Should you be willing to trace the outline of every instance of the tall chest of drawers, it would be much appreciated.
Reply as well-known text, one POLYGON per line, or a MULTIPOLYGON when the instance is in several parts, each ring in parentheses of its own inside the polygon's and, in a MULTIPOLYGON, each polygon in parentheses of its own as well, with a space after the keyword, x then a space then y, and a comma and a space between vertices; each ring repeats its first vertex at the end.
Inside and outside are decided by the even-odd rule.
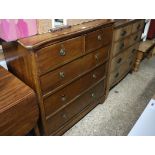
POLYGON ((112 87, 125 77, 129 71, 132 71, 134 63, 135 63, 136 53, 139 46, 139 41, 140 43, 141 36, 144 26, 144 20, 116 20, 114 26, 113 40, 112 47, 112 52, 111 56, 112 56, 111 60, 110 75, 109 85, 110 89, 112 87))
POLYGON ((17 42, 5 43, 3 45, 4 52, 8 67, 9 70, 18 77, 35 90, 37 94, 41 113, 40 122, 42 133, 45 135, 61 135, 66 131, 98 104, 104 102, 107 90, 109 75, 108 71, 110 66, 109 62, 113 31, 113 22, 109 20, 95 20, 90 22, 74 26, 70 28, 59 31, 30 37, 19 40, 17 42))

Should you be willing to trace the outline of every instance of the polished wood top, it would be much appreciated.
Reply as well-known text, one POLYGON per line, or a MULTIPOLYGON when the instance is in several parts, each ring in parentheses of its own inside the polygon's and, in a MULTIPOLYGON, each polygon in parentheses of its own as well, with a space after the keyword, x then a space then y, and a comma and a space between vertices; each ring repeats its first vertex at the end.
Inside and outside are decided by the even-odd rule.
POLYGON ((50 42, 50 43, 58 40, 62 38, 73 37, 73 36, 83 34, 81 33, 86 32, 93 29, 110 25, 114 24, 113 23, 113 21, 108 19, 99 19, 95 20, 87 22, 77 25, 72 26, 69 28, 58 31, 45 33, 46 34, 36 35, 29 37, 17 40, 19 41, 17 42, 26 48, 29 49, 35 49, 42 45, 47 43, 50 42))
POLYGON ((2 67, 0 65, 0 113, 1 113, 9 108, 14 106, 19 103, 22 99, 24 96, 24 98, 29 95, 33 92, 29 87, 22 82, 9 72, 2 67))

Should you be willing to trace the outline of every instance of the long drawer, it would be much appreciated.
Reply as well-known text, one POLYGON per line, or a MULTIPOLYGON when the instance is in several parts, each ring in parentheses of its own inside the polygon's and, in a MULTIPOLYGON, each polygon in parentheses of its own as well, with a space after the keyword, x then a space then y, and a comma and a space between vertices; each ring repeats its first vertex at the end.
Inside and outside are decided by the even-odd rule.
POLYGON ((108 54, 109 52, 110 46, 106 46, 96 51, 84 56, 84 57, 78 59, 59 68, 40 77, 41 88, 43 93, 44 94, 66 84, 79 76, 98 66, 105 62, 108 58, 108 54))
POLYGON ((80 95, 82 92, 86 90, 92 86, 97 82, 102 79, 105 78, 105 70, 106 66, 107 65, 103 64, 91 72, 90 72, 74 82, 64 88, 59 91, 58 91, 50 96, 45 98, 44 101, 45 112, 46 116, 48 116, 60 109, 60 108, 64 106, 80 95))
POLYGON ((123 38, 125 38, 125 37, 130 35, 131 34, 132 26, 133 25, 129 25, 122 27, 116 30, 115 29, 114 36, 114 41, 117 41, 123 38))
POLYGON ((129 41, 130 37, 128 37, 124 39, 113 44, 112 53, 113 57, 125 49, 129 47, 129 41))
POLYGON ((102 29, 88 33, 87 35, 86 33, 85 40, 85 49, 86 53, 93 51, 106 45, 111 43, 112 39, 112 29, 111 27, 107 27, 107 28, 102 29))
POLYGON ((97 99, 104 95, 105 91, 105 82, 103 79, 101 82, 89 90, 85 93, 83 94, 74 101, 72 102, 66 107, 57 113, 53 116, 47 119, 46 123, 47 125, 48 134, 51 134, 56 131, 61 127, 63 127, 63 125, 79 113, 86 107, 94 103, 95 102, 97 105, 98 103, 97 99))
POLYGON ((48 46, 37 51, 37 62, 38 64, 39 74, 42 74, 47 72, 54 68, 55 68, 78 57, 82 55, 84 52, 83 37, 79 36, 81 37, 78 37, 61 42, 53 45, 48 46))

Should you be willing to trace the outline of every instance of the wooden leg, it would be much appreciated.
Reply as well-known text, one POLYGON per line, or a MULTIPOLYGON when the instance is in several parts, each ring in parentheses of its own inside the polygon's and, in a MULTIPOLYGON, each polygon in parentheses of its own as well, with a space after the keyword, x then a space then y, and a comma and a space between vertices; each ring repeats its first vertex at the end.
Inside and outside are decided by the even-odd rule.
POLYGON ((134 70, 136 73, 139 69, 140 64, 143 57, 143 52, 139 51, 137 53, 134 69, 134 70))
POLYGON ((40 132, 37 124, 34 128, 34 132, 36 136, 40 136, 40 132))

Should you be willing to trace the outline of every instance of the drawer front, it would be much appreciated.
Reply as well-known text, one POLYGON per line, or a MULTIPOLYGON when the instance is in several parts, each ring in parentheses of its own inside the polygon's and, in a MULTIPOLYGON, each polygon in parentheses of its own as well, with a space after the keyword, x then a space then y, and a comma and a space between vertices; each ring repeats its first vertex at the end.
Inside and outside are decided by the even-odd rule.
POLYGON ((78 96, 84 91, 85 91, 90 87, 94 85, 95 83, 105 77, 105 71, 106 65, 103 65, 101 66, 89 73, 85 75, 81 78, 77 80, 71 84, 67 86, 59 91, 58 91, 52 95, 44 99, 44 104, 46 116, 48 116, 59 109, 60 108, 65 105, 69 102, 70 102, 78 96))
POLYGON ((118 55, 114 58, 112 60, 111 67, 111 71, 109 72, 112 72, 119 68, 120 66, 121 65, 125 62, 126 58, 126 53, 128 53, 128 49, 125 51, 124 51, 118 55))
POLYGON ((139 32, 131 36, 130 37, 130 45, 132 45, 140 41, 142 33, 140 30, 139 32))
POLYGON ((121 28, 115 30, 114 33, 114 41, 118 41, 118 40, 123 38, 131 34, 132 26, 133 25, 127 25, 129 26, 125 26, 121 28))
POLYGON ((46 123, 47 125, 48 134, 52 134, 52 133, 57 131, 59 128, 63 127, 63 125, 79 113, 86 107, 90 105, 95 102, 98 104, 97 101, 98 103, 97 99, 103 95, 104 95, 105 91, 105 85, 104 80, 102 81, 91 89, 89 90, 85 93, 79 97, 73 102, 72 102, 66 107, 57 113, 53 116, 47 119, 46 123))
POLYGON ((122 77, 123 76, 127 73, 127 69, 128 65, 127 62, 125 62, 119 67, 121 68, 119 68, 110 74, 110 86, 113 86, 113 84, 118 82, 122 77))
POLYGON ((86 33, 85 40, 85 49, 86 53, 93 51, 106 45, 111 43, 112 39, 112 29, 111 27, 107 27, 109 28, 102 29, 88 33, 87 35, 86 33))
POLYGON ((129 48, 126 53, 126 56, 125 56, 127 60, 129 57, 132 57, 136 55, 138 47, 139 47, 139 43, 138 43, 134 45, 129 48))
POLYGON ((66 41, 59 43, 43 48, 38 51, 37 52, 37 60, 39 68, 39 73, 42 74, 47 72, 54 68, 55 68, 78 57, 82 55, 84 51, 83 44, 83 37, 78 37, 76 38, 70 39, 66 41))
POLYGON ((139 21, 133 24, 132 29, 132 33, 134 33, 138 31, 143 29, 144 27, 145 22, 146 21, 142 20, 140 21, 139 21))
POLYGON ((44 94, 45 94, 50 91, 61 86, 62 86, 67 83, 81 75, 90 70, 96 67, 97 66, 102 64, 108 58, 109 48, 110 50, 109 46, 107 47, 106 47, 99 49, 98 50, 83 57, 78 59, 77 60, 67 64, 61 67, 60 68, 53 71, 40 77, 41 88, 43 93, 44 94))
POLYGON ((118 42, 114 43, 113 46, 112 51, 113 57, 123 50, 127 48, 129 45, 129 41, 130 37, 128 38, 127 38, 118 42))

